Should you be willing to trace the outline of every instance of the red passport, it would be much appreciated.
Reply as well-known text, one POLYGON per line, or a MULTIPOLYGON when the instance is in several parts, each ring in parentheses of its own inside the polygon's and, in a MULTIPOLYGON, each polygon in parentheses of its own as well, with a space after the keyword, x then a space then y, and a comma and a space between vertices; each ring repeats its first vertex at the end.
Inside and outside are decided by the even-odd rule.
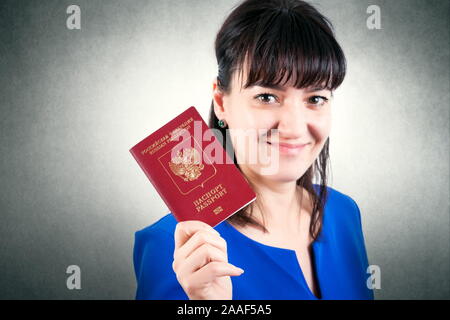
POLYGON ((219 141, 206 124, 194 106, 190 107, 172 120, 130 149, 131 153, 170 210, 178 221, 195 220, 200 220, 214 227, 256 199, 256 195, 242 174, 233 162, 219 141))

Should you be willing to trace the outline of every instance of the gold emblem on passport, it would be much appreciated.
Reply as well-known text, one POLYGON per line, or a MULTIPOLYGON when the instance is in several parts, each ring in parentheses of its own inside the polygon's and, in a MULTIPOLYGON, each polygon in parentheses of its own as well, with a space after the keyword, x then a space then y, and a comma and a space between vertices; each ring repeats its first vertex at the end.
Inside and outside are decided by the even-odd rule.
POLYGON ((197 180, 201 176, 201 172, 204 168, 203 162, 201 164, 201 156, 199 152, 194 148, 186 148, 178 151, 176 156, 172 158, 168 165, 173 173, 181 178, 185 181, 190 181, 197 180))
POLYGON ((187 195, 197 189, 203 189, 206 183, 216 175, 217 171, 210 157, 206 154, 198 141, 192 136, 191 137, 178 144, 169 147, 167 151, 162 154, 158 157, 158 161, 172 182, 177 188, 182 195, 187 195), (176 151, 172 149, 177 148, 176 151))
POLYGON ((216 207, 213 211, 216 215, 223 211, 223 208, 221 206, 217 206, 219 207, 216 207))

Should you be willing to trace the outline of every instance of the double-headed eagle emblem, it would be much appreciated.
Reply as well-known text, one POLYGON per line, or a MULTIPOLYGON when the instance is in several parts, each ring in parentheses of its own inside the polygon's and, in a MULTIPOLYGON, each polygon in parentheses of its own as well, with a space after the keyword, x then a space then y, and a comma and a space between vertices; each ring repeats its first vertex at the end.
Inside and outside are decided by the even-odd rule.
POLYGON ((171 159, 169 166, 172 172, 176 175, 180 177, 185 181, 192 181, 197 179, 201 174, 201 170, 203 170, 205 166, 201 162, 201 157, 198 151, 194 148, 187 148, 178 151, 176 156, 171 159))

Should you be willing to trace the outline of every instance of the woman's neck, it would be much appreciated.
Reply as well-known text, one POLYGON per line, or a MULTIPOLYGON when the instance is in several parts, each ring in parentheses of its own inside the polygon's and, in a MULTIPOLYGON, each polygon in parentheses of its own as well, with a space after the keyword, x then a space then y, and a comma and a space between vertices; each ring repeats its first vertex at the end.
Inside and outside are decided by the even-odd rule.
POLYGON ((278 233, 297 234, 301 232, 300 223, 302 219, 301 215, 308 212, 305 207, 305 190, 299 186, 294 182, 279 184, 258 184, 255 188, 258 195, 257 200, 259 205, 254 206, 253 212, 256 219, 265 225, 267 230, 271 233, 278 233))

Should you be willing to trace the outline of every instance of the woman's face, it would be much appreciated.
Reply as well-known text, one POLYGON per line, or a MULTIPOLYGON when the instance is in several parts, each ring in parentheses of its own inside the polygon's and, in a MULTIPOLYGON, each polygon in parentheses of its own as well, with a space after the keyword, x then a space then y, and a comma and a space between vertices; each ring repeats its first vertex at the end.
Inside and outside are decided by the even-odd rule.
POLYGON ((331 128, 331 118, 330 103, 332 99, 332 94, 330 90, 322 90, 313 88, 301 89, 293 88, 291 82, 280 88, 270 88, 255 86, 243 89, 241 85, 245 83, 246 71, 244 67, 244 79, 239 78, 239 72, 234 72, 231 84, 231 92, 225 96, 219 91, 215 81, 213 85, 216 116, 220 119, 224 119, 227 123, 238 163, 245 174, 256 179, 262 178, 284 182, 296 181, 308 170, 320 153, 329 135, 331 128), (297 145, 304 145, 300 148, 286 148, 284 144, 297 145), (255 151, 257 155, 255 162, 255 151))

